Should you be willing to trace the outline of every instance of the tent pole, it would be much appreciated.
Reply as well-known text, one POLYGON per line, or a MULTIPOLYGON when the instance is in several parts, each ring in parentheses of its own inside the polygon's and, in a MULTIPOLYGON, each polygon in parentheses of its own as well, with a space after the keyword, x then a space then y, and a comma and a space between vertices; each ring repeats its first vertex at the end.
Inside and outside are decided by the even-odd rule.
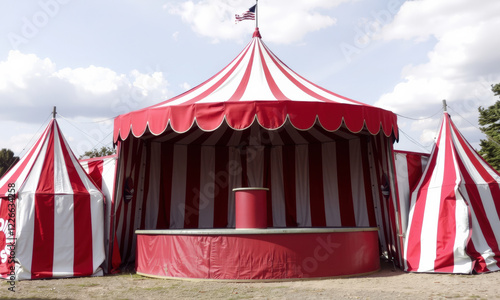
POLYGON ((446 101, 444 98, 442 101, 443 105, 443 108, 444 112, 447 112, 447 106, 446 101))
POLYGON ((56 117, 57 112, 56 111, 56 106, 54 106, 53 109, 53 113, 52 114, 54 120, 56 117))
POLYGON ((258 0, 256 0, 255 15, 256 24, 256 28, 258 28, 258 0))

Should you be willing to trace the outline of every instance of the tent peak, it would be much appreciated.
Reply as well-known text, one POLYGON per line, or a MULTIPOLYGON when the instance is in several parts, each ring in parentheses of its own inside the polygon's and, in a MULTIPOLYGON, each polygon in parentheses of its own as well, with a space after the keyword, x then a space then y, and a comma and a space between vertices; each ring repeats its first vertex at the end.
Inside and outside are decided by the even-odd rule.
POLYGON ((262 37, 261 35, 258 27, 256 27, 254 32, 253 34, 253 38, 262 38, 262 37))

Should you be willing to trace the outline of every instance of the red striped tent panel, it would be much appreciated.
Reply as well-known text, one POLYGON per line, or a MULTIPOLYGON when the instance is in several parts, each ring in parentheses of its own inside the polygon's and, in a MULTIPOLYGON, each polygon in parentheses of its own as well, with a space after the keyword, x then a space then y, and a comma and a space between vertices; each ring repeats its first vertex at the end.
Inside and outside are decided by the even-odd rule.
POLYGON ((15 183, 16 192, 15 225, 16 246, 15 256, 18 262, 15 266, 16 278, 20 280, 46 278, 98 275, 102 273, 100 266, 104 259, 103 214, 103 195, 86 174, 76 159, 63 136, 55 119, 50 123, 40 138, 22 159, 0 180, 0 190, 2 197, 2 207, 5 205, 9 184, 15 183))
POLYGON ((500 264, 500 175, 484 161, 468 143, 458 130, 447 113, 445 113, 438 138, 430 157, 428 165, 411 198, 409 221, 405 244, 405 270, 414 272, 479 273, 499 270, 500 264))
POLYGON ((265 129, 278 129, 288 120, 295 128, 305 130, 313 126, 318 121, 326 130, 335 131, 344 125, 352 132, 359 132, 364 129, 375 135, 382 131, 387 137, 398 135, 396 115, 391 112, 356 101, 329 91, 307 80, 289 68, 263 43, 257 30, 252 40, 232 62, 205 82, 180 95, 149 107, 118 116, 114 121, 114 142, 127 139, 131 132, 134 137, 140 137, 146 134, 160 135, 168 129, 181 133, 188 131, 194 125, 205 131, 213 131, 226 122, 233 129, 242 130, 248 128, 256 121, 265 129))

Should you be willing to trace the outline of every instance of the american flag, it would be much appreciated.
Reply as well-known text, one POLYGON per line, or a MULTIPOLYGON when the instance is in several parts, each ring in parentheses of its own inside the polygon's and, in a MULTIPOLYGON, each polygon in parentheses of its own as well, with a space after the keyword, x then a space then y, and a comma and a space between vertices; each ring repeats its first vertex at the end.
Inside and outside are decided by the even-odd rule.
POLYGON ((235 14, 236 22, 237 23, 244 20, 255 20, 255 13, 256 5, 254 5, 241 15, 235 14))

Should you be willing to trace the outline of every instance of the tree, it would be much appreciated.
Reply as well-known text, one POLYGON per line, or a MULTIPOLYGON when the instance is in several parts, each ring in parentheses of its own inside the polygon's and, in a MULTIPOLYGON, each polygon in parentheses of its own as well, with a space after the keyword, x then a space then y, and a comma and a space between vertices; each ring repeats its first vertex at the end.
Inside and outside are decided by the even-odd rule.
POLYGON ((105 147, 103 146, 100 150, 96 149, 95 148, 89 151, 87 151, 82 155, 78 158, 80 159, 83 159, 90 158, 106 156, 115 154, 117 152, 111 147, 105 147))
MULTIPOLYGON (((486 135, 487 139, 481 140, 480 144, 481 148, 479 152, 490 165, 498 171, 500 171, 500 100, 488 108, 479 107, 479 120, 480 130, 486 135)), ((492 90, 495 96, 500 96, 500 83, 492 85, 492 90)))
POLYGON ((14 156, 14 152, 9 149, 4 148, 0 150, 0 178, 12 167, 19 161, 19 157, 14 156))

